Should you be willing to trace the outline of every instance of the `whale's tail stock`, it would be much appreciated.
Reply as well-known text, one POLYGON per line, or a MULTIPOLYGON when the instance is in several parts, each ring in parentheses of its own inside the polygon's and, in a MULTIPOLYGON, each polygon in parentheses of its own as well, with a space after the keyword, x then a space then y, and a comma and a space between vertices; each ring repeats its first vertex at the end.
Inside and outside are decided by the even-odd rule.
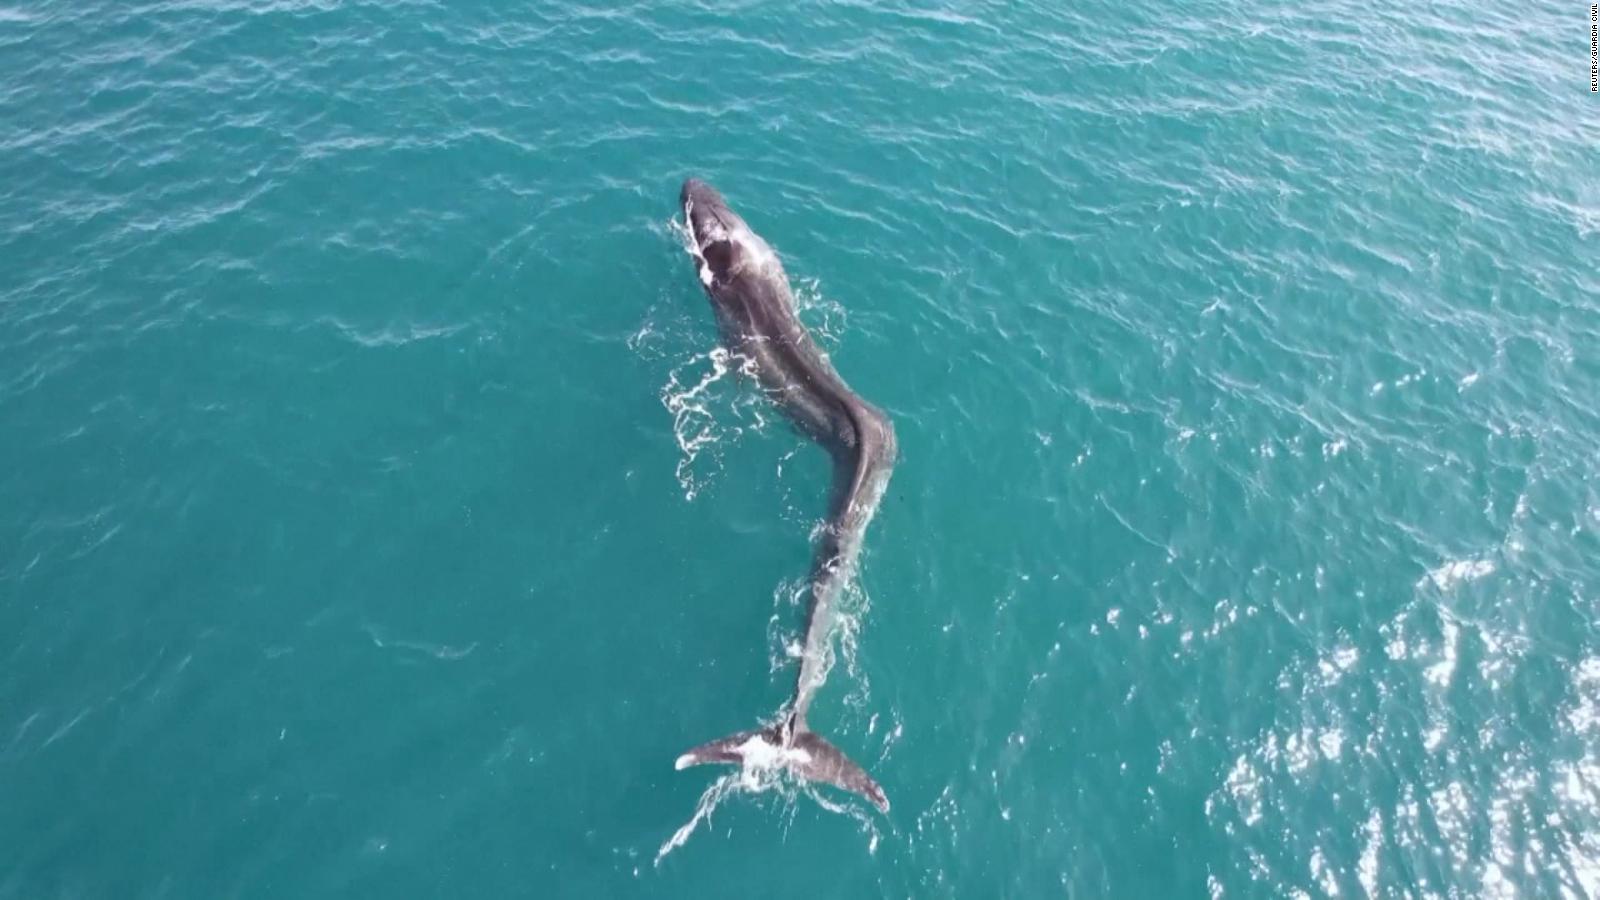
POLYGON ((882 812, 888 812, 889 802, 883 790, 865 770, 822 737, 792 717, 781 724, 737 733, 695 747, 677 758, 675 766, 679 770, 696 765, 722 763, 762 769, 782 769, 808 781, 825 783, 853 793, 869 801, 882 812))

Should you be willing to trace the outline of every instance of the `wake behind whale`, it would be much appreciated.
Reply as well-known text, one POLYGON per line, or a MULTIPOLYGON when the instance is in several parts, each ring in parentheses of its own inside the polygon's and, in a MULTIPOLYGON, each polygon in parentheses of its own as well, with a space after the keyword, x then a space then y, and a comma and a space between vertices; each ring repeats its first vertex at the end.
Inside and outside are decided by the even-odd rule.
POLYGON ((829 784, 859 795, 886 813, 890 805, 885 792, 866 771, 808 726, 807 713, 828 669, 828 639, 837 602, 853 575, 863 536, 889 479, 896 452, 894 429, 886 415, 850 390, 796 316, 792 291, 777 255, 726 203, 716 189, 694 178, 683 185, 680 197, 699 278, 713 307, 727 348, 747 360, 761 388, 801 431, 828 451, 834 468, 832 496, 811 569, 808 617, 794 696, 774 723, 730 735, 693 748, 678 758, 676 768, 711 763, 731 763, 746 768, 781 769, 807 781, 829 784))

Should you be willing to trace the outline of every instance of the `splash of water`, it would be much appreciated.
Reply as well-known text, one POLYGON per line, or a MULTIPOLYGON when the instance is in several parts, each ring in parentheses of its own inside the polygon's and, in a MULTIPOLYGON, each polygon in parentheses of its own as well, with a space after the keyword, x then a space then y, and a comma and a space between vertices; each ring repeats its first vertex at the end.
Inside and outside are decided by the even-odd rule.
POLYGON ((849 311, 847 307, 826 295, 822 289, 820 279, 808 278, 794 280, 792 294, 797 314, 820 345, 829 350, 835 349, 848 326, 849 311))
POLYGON ((662 403, 673 416, 673 432, 681 454, 675 472, 688 500, 694 499, 703 483, 696 475, 695 464, 702 451, 718 444, 726 437, 735 437, 747 427, 761 427, 766 422, 760 412, 737 395, 724 397, 714 389, 731 372, 753 377, 754 359, 717 347, 707 353, 697 354, 689 361, 673 369, 660 394, 662 403), (752 425, 724 425, 717 413, 719 409, 731 413, 735 422, 748 416, 752 425), (685 374, 693 369, 700 370, 694 375, 685 374))
POLYGON ((741 776, 735 773, 729 773, 720 776, 703 792, 690 819, 676 830, 672 836, 658 848, 654 864, 659 867, 664 858, 678 848, 685 845, 701 822, 708 821, 717 807, 726 796, 736 790, 741 776))

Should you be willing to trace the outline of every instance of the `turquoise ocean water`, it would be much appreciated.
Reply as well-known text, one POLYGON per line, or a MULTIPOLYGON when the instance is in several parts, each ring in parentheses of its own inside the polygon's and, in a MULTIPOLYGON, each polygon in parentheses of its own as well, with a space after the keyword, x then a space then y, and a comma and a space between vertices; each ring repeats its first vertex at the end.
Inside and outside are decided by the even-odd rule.
POLYGON ((969 897, 1600 896, 1600 109, 1588 93, 1587 5, 1345 2, 745 3, 660 4, 0 1, 0 897, 801 896, 969 897), (869 535, 839 660, 811 718, 887 788, 891 813, 786 786, 718 795, 715 770, 672 771, 681 750, 770 716, 789 693, 810 535, 826 502, 827 462, 731 372, 674 222, 678 184, 690 173, 709 178, 784 257, 808 321, 846 379, 896 420, 902 459, 869 535))

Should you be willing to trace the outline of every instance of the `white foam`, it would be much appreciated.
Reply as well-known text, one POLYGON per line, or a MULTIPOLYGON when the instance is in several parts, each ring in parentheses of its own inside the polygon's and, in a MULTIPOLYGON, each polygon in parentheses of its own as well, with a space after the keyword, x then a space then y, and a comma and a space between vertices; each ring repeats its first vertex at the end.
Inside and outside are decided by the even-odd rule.
POLYGON ((1356 663, 1359 659, 1359 652, 1355 647, 1346 645, 1335 648, 1330 655, 1318 661, 1319 671, 1326 685, 1336 684, 1356 663))
POLYGON ((1588 657, 1578 666, 1573 678, 1574 696, 1578 702, 1567 711, 1566 718, 1573 731, 1580 735, 1588 735, 1591 731, 1600 730, 1600 703, 1595 699, 1600 697, 1600 657, 1588 657))
POLYGON ((1425 669, 1424 676, 1427 680, 1440 687, 1448 687, 1453 676, 1457 663, 1457 644, 1460 630, 1458 625, 1449 618, 1444 618, 1442 624, 1443 635, 1439 661, 1425 669))
POLYGON ((1244 819, 1246 825, 1253 825, 1262 818, 1261 777, 1255 770, 1246 756, 1240 755, 1225 780, 1225 788, 1234 799, 1236 807, 1244 819))
POLYGON ((1496 569, 1495 565, 1487 560, 1469 560, 1451 560, 1428 572, 1416 585, 1420 587, 1430 580, 1441 591, 1449 590, 1460 583, 1474 581, 1493 573, 1496 569))
POLYGON ((677 829, 674 833, 658 850, 654 865, 659 866, 664 858, 672 851, 684 845, 701 822, 708 819, 719 804, 721 799, 736 788, 737 780, 735 775, 722 775, 703 792, 689 821, 677 829))
POLYGON ((1313 747, 1313 734, 1308 728, 1301 732, 1289 735, 1284 746, 1285 763, 1289 773, 1297 775, 1307 770, 1316 761, 1316 751, 1313 747))
POLYGON ((794 763, 808 763, 811 759, 810 754, 804 750, 796 747, 788 747, 766 740, 764 735, 756 734, 747 739, 739 748, 744 770, 748 771, 753 769, 759 771, 785 768, 794 763))
POLYGON ((1344 739, 1343 733, 1336 727, 1320 733, 1317 740, 1318 746, 1324 758, 1330 760, 1336 760, 1341 756, 1344 739))
MULTIPOLYGON (((730 371, 749 376, 754 374, 754 359, 718 347, 705 354, 696 355, 691 361, 674 369, 669 375, 668 383, 661 388, 660 400, 673 416, 673 429, 681 454, 676 470, 677 477, 686 499, 693 500, 700 486, 694 470, 695 463, 703 449, 718 443, 727 435, 740 433, 740 426, 727 427, 721 424, 716 413, 724 405, 713 391, 713 386, 723 381, 730 371), (702 370, 694 384, 687 386, 682 373, 691 367, 709 361, 710 371, 702 370)), ((740 407, 737 397, 729 403, 738 411, 740 407)), ((752 396, 750 403, 758 402, 760 398, 752 396)))
POLYGON ((1408 647, 1404 638, 1398 636, 1389 640, 1385 647, 1386 654, 1392 660, 1401 660, 1407 658, 1408 652, 1408 647))
POLYGON ((1364 829, 1366 840, 1358 862, 1358 880, 1369 897, 1379 896, 1378 886, 1379 868, 1379 855, 1382 845, 1382 819, 1380 811, 1374 808, 1370 814, 1364 829))
POLYGON ((1430 753, 1436 752, 1443 744, 1448 735, 1448 726, 1442 722, 1435 722, 1424 732, 1424 748, 1430 753))
POLYGON ((1314 847, 1309 862, 1310 873, 1321 889, 1325 897, 1334 897, 1339 895, 1339 885, 1335 871, 1328 864, 1320 847, 1314 847))

